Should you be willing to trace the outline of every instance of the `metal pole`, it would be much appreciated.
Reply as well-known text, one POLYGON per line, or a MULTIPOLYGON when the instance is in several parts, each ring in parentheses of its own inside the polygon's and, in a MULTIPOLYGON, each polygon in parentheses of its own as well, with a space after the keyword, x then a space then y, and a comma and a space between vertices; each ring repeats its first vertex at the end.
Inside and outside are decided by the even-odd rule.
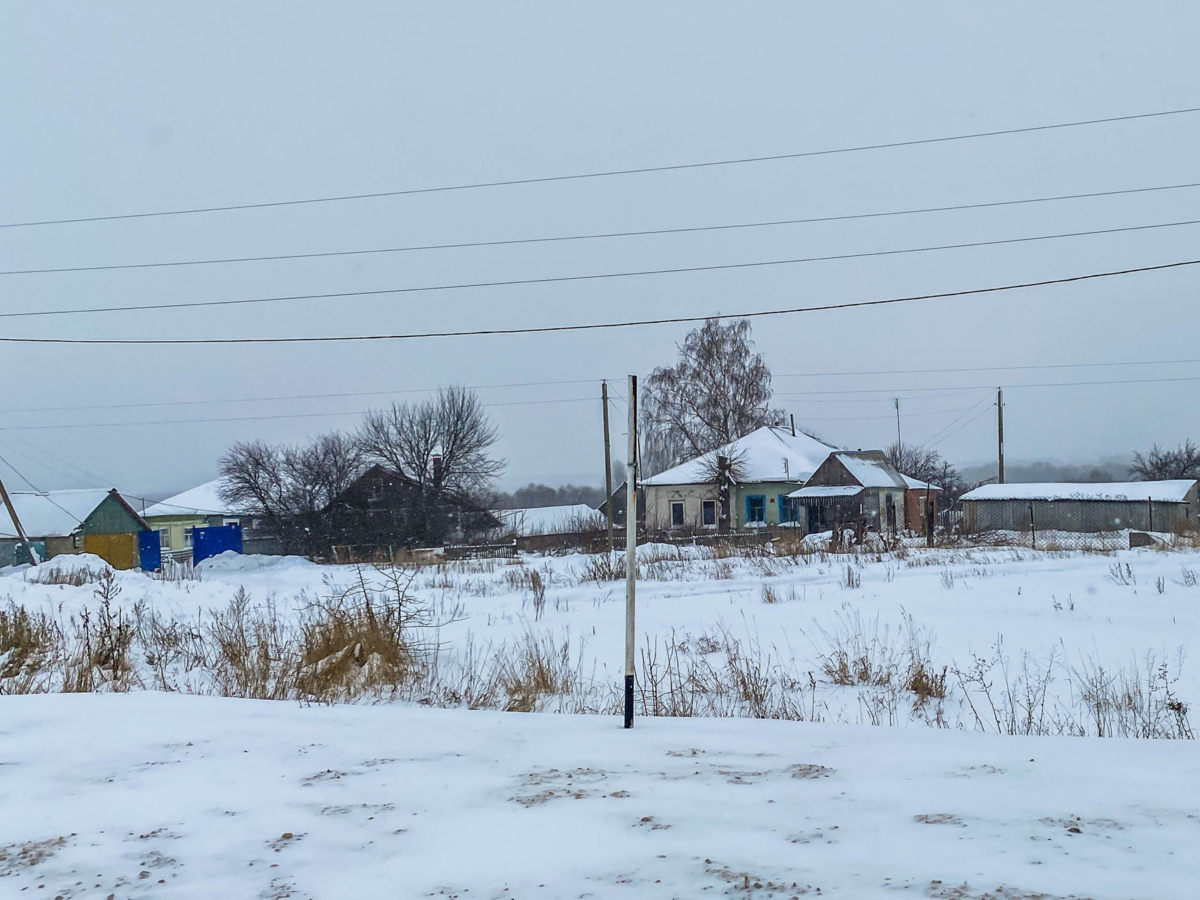
POLYGON ((615 552, 614 525, 614 505, 612 479, 609 415, 609 410, 607 382, 603 380, 602 385, 603 424, 604 449, 605 483, 607 502, 607 531, 610 556, 615 552))
POLYGON ((628 380, 628 424, 626 536, 627 540, 626 577, 626 624, 625 647, 624 703, 624 725, 626 729, 633 728, 635 663, 635 599, 636 585, 637 507, 637 376, 631 375, 628 380))
POLYGON ((1031 548, 1036 550, 1036 527, 1034 515, 1034 504, 1031 502, 1029 506, 1031 525, 1031 548))
POLYGON ((998 429, 998 484, 1005 484, 1004 451, 1004 430, 1003 411, 1004 407, 1002 389, 998 387, 997 391, 998 429))
POLYGON ((1154 529, 1153 516, 1153 501, 1152 497, 1148 497, 1148 531, 1152 533, 1154 529))
POLYGON ((901 428, 899 398, 894 398, 896 415, 897 433, 897 448, 898 458, 902 451, 901 428))

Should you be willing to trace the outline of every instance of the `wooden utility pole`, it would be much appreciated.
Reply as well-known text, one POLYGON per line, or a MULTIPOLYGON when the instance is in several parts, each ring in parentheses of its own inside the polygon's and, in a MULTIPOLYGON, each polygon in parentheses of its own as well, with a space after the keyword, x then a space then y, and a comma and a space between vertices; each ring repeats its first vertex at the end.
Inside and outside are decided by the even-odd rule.
POLYGON ((635 664, 635 613, 637 522, 637 472, 638 468, 637 415, 637 376, 631 375, 628 379, 628 423, 626 536, 627 540, 626 575, 627 608, 626 613, 624 696, 624 728, 633 728, 635 664))
POLYGON ((607 528, 608 542, 610 555, 615 552, 614 524, 614 508, 615 502, 613 496, 609 417, 609 410, 607 382, 602 381, 603 426, 605 479, 605 484, 607 500, 607 528))
POLYGON ((997 388, 998 432, 998 484, 1005 484, 1004 451, 1004 429, 1003 412, 1004 406, 1002 388, 997 388))
POLYGON ((28 539, 12 501, 1 479, 0 480, 0 497, 15 527, 18 536, 29 552, 31 561, 36 565, 41 562, 32 544, 28 539))
POLYGON ((900 413, 899 400, 897 396, 894 400, 896 416, 897 432, 897 448, 898 454, 902 452, 901 430, 900 413))

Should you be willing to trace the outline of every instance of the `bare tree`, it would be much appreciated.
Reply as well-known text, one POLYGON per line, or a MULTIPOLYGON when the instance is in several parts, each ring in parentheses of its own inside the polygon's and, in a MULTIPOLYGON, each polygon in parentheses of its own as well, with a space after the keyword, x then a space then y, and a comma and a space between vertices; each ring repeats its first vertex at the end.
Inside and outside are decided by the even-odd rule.
POLYGON ((770 371, 761 355, 753 352, 750 321, 743 319, 724 324, 714 318, 688 334, 679 349, 679 361, 673 367, 656 369, 644 382, 640 402, 642 470, 648 476, 729 443, 759 427, 782 421, 783 413, 768 406, 772 395, 770 371))
POLYGON ((233 509, 262 516, 289 551, 325 552, 330 522, 326 510, 354 481, 363 471, 364 455, 354 436, 334 432, 316 437, 307 445, 273 446, 261 441, 236 443, 219 461, 220 495, 233 509))
POLYGON ((460 385, 438 390, 434 398, 414 403, 394 403, 387 409, 368 412, 357 436, 367 458, 395 469, 422 485, 432 485, 439 479, 438 488, 467 497, 477 497, 487 493, 495 479, 503 470, 503 462, 492 457, 490 452, 498 437, 498 431, 487 416, 476 394, 460 385), (441 457, 440 472, 435 472, 434 457, 441 457))
POLYGON ((939 487, 937 479, 943 471, 944 462, 937 451, 910 444, 902 444, 897 442, 886 448, 885 455, 892 466, 903 474, 921 481, 933 483, 939 487))
POLYGON ((1200 478, 1200 449, 1190 438, 1176 449, 1162 449, 1156 443, 1146 455, 1135 451, 1129 472, 1139 480, 1149 481, 1179 479, 1193 479, 1200 478))

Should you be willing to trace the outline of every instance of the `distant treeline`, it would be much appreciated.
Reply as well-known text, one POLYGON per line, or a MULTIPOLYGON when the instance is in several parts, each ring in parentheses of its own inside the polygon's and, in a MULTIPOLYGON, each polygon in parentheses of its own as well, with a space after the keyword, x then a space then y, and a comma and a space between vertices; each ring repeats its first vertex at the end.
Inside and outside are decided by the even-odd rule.
POLYGON ((606 498, 603 488, 568 484, 557 488, 542 484, 531 483, 512 492, 501 492, 496 495, 491 508, 498 509, 511 509, 538 508, 577 504, 586 504, 593 507, 599 506, 606 498))
MULTIPOLYGON (((1026 463, 1007 463, 1005 473, 1007 483, 1098 483, 1129 480, 1128 462, 1123 463, 1113 460, 1106 460, 1098 464, 1059 464, 1047 461, 1037 461, 1026 463)), ((989 464, 962 468, 961 474, 966 481, 974 483, 994 480, 996 473, 996 464, 989 464)))

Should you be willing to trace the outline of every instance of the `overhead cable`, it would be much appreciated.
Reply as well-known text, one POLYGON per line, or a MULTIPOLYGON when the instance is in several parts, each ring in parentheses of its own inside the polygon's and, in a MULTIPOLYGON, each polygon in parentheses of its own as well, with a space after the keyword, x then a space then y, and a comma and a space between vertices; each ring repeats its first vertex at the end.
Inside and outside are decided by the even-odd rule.
POLYGON ((815 306, 733 313, 719 313, 573 325, 556 325, 450 331, 335 336, 207 338, 154 338, 150 339, 31 337, 0 336, 0 343, 112 346, 145 346, 302 344, 413 340, 447 338, 578 332, 744 318, 758 318, 911 303, 926 300, 973 296, 1100 279, 1131 274, 1170 270, 1200 264, 1200 258, 1162 264, 980 288, 815 306))
POLYGON ((928 145, 1010 135, 1024 134, 1103 124, 1177 116, 1200 112, 1200 107, 1194 107, 986 131, 795 152, 730 158, 697 162, 603 170, 568 174, 447 185, 250 203, 220 205, 92 216, 82 216, 0 223, 0 228, 14 228, 175 216, 329 203, 391 197, 606 178, 611 177, 689 170, 817 157, 830 155, 928 145))

